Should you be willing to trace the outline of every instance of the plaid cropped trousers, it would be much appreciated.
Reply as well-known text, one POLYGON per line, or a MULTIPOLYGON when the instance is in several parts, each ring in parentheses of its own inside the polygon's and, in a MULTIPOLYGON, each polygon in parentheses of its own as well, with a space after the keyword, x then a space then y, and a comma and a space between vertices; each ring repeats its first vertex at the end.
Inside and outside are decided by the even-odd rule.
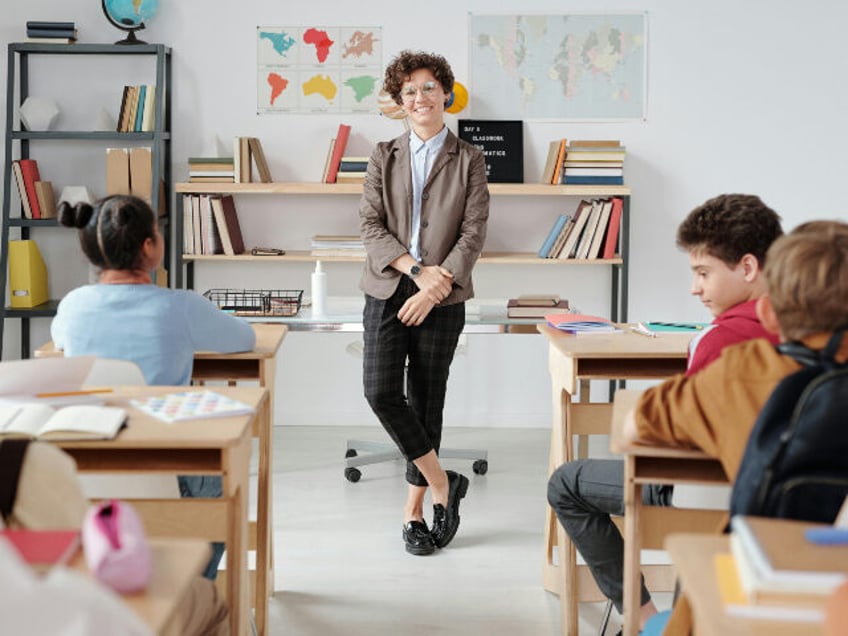
POLYGON ((450 365, 465 322, 465 303, 460 303, 434 308, 420 326, 407 327, 397 318, 397 313, 409 297, 417 293, 418 288, 410 278, 403 276, 394 294, 384 301, 366 294, 363 318, 364 333, 363 380, 365 397, 384 428, 407 460, 406 481, 414 486, 428 486, 427 482, 412 462, 434 449, 438 454, 441 439, 444 404, 450 365))

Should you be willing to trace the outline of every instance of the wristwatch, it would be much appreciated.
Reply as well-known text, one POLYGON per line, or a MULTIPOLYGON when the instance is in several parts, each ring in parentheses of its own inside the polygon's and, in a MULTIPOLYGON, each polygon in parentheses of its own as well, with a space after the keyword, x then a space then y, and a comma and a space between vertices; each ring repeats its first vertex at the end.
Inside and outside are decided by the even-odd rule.
POLYGON ((414 278, 419 275, 421 271, 421 267, 417 264, 415 264, 410 267, 409 274, 410 278, 414 278))

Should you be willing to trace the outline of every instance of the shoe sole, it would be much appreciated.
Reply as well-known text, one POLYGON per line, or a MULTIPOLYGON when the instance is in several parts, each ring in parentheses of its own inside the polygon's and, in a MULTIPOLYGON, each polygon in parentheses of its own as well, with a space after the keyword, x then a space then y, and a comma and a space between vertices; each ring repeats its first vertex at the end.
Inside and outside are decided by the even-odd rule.
POLYGON ((433 554, 435 551, 435 545, 431 548, 416 548, 406 545, 405 548, 407 553, 417 556, 427 556, 433 554))
MULTIPOLYGON (((461 474, 458 474, 458 485, 456 490, 455 505, 457 519, 459 522, 459 502, 466 496, 469 484, 468 478, 461 474)), ((459 523, 457 523, 452 533, 444 539, 441 545, 435 544, 440 548, 446 547, 452 540, 455 536, 456 532, 458 531, 459 523)))

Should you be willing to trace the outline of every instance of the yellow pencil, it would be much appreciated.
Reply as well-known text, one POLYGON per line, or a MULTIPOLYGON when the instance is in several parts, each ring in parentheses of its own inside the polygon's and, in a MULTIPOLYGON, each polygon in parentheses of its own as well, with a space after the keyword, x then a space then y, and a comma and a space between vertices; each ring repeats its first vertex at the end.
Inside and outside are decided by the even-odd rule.
POLYGON ((72 396, 106 393, 110 393, 114 390, 110 388, 101 388, 99 389, 88 389, 60 392, 48 392, 36 393, 34 397, 43 398, 61 397, 72 396))

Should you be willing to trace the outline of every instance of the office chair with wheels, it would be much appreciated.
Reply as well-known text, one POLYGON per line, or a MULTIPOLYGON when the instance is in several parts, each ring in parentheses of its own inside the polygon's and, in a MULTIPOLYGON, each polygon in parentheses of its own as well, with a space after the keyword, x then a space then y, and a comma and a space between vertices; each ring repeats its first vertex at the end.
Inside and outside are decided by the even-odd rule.
MULTIPOLYGON (((378 442, 348 439, 346 444, 344 476, 350 483, 357 483, 361 477, 360 467, 389 461, 404 460, 403 456, 394 444, 387 442, 378 442), (360 456, 361 452, 368 453, 360 456)), ((484 475, 488 472, 487 451, 475 449, 459 449, 441 448, 439 452, 439 459, 465 459, 472 460, 472 469, 475 474, 484 475)), ((360 358, 363 354, 363 341, 356 341, 349 344, 346 348, 347 352, 360 358)))

